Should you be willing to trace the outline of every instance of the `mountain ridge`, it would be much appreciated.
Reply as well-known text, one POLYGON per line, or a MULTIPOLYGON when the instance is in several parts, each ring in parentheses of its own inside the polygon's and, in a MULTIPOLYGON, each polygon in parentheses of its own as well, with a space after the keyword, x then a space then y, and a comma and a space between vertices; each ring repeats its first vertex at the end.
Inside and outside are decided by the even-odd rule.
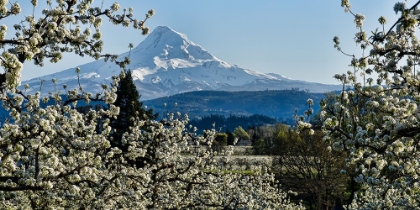
MULTIPOLYGON (((179 93, 202 90, 240 91, 245 90, 287 89, 296 88, 307 89, 313 92, 324 92, 338 89, 338 86, 294 80, 274 73, 263 73, 239 67, 228 63, 216 57, 199 45, 188 39, 186 35, 176 31, 166 26, 159 26, 142 42, 130 51, 120 54, 117 60, 121 60, 128 55, 131 61, 127 68, 132 71, 132 75, 137 88, 143 100, 147 100, 172 95, 179 93)), ((121 69, 115 64, 111 62, 106 62, 102 59, 81 65, 80 82, 83 88, 93 93, 101 92, 101 84, 111 82, 111 77, 120 73, 121 69)), ((29 84, 31 88, 27 91, 31 93, 39 90, 40 80, 45 79, 42 88, 44 93, 55 92, 56 88, 65 84, 70 88, 78 88, 78 79, 74 67, 62 71, 25 81, 21 84, 29 84), (56 84, 49 82, 54 78, 58 80, 56 84)))
POLYGON ((195 91, 177 94, 171 96, 158 98, 150 100, 143 101, 143 105, 151 109, 161 117, 165 117, 167 113, 174 113, 179 112, 182 114, 188 114, 190 119, 199 119, 204 116, 217 115, 228 116, 232 115, 241 116, 249 116, 255 114, 263 115, 277 119, 280 121, 293 121, 293 117, 296 108, 299 115, 308 109, 306 102, 309 97, 314 101, 313 109, 315 114, 320 110, 319 101, 326 96, 322 93, 314 93, 302 90, 294 89, 292 90, 275 90, 253 91, 200 91, 195 91))

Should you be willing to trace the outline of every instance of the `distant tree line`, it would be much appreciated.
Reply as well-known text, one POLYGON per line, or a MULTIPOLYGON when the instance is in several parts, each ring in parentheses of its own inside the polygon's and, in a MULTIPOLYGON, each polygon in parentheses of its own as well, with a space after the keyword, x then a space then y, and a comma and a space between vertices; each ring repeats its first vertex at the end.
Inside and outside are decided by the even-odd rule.
POLYGON ((243 116, 231 115, 228 117, 221 115, 212 115, 203 117, 200 119, 195 119, 190 121, 189 124, 190 125, 197 128, 198 131, 201 131, 205 129, 210 129, 214 128, 218 131, 222 132, 226 132, 235 130, 235 128, 239 127, 245 128, 265 125, 270 124, 275 124, 279 122, 274 118, 263 115, 255 114, 250 116, 243 116))
POLYGON ((254 155, 268 155, 273 156, 273 164, 272 169, 276 175, 276 179, 280 182, 282 190, 291 191, 298 193, 295 197, 291 197, 294 201, 303 200, 307 209, 341 209, 342 204, 349 204, 350 202, 352 188, 356 187, 348 174, 344 174, 340 171, 345 167, 345 161, 346 153, 332 150, 327 143, 322 138, 324 133, 319 129, 315 129, 315 133, 311 135, 307 132, 298 132, 293 128, 283 124, 277 124, 275 125, 250 127, 247 131, 252 141, 252 148, 254 155))

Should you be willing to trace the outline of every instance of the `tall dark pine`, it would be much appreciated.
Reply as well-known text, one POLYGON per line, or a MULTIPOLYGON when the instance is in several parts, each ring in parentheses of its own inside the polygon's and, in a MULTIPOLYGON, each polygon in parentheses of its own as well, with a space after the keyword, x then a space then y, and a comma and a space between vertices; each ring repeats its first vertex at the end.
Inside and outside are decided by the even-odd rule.
POLYGON ((227 136, 227 145, 233 145, 234 143, 235 138, 232 132, 228 131, 230 130, 228 128, 226 132, 227 136))
POLYGON ((114 104, 120 108, 120 112, 116 119, 111 119, 112 135, 113 139, 111 142, 111 146, 118 147, 124 151, 124 152, 128 150, 128 145, 124 145, 122 142, 122 137, 125 132, 129 131, 129 127, 133 125, 133 119, 137 117, 141 120, 153 119, 157 119, 157 114, 153 114, 153 109, 146 110, 143 106, 142 108, 143 103, 139 101, 140 96, 133 81, 132 75, 130 70, 125 71, 126 76, 120 80, 119 84, 117 88, 117 98, 114 104))

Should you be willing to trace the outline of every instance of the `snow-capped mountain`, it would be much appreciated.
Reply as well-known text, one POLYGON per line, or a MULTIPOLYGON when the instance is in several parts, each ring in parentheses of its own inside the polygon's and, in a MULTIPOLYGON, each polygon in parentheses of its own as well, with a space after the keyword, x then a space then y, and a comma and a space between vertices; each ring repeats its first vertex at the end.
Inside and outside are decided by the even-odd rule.
MULTIPOLYGON (((295 88, 308 89, 313 92, 322 92, 336 90, 338 86, 294 80, 277 74, 271 73, 267 74, 242 68, 222 61, 198 45, 188 39, 186 35, 175 31, 165 26, 159 26, 142 42, 131 51, 130 57, 131 63, 128 67, 131 71, 142 100, 152 99, 184 92, 200 90, 218 90, 233 91, 246 90, 287 89, 295 88)), ((106 62, 99 60, 79 66, 81 70, 80 81, 84 89, 94 93, 101 91, 101 84, 110 82, 112 75, 118 75, 121 70, 118 66, 111 62, 106 62)), ((21 82, 24 84, 29 84, 32 92, 39 90, 40 79, 46 80, 42 87, 42 92, 54 92, 65 84, 70 88, 77 88, 78 82, 74 67, 63 71, 21 82), (54 78, 58 79, 55 86, 50 80, 54 78)), ((129 51, 118 56, 120 60, 129 55, 129 51)))

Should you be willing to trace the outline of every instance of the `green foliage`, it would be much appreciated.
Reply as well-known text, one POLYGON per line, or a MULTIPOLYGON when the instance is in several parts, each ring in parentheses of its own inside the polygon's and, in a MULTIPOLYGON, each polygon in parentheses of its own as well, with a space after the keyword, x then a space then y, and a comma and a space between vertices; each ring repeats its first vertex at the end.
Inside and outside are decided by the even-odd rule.
POLYGON ((215 141, 214 141, 212 146, 213 150, 219 152, 217 153, 221 153, 223 148, 226 146, 227 146, 228 140, 228 135, 224 133, 217 133, 216 138, 215 136, 215 141))
POLYGON ((249 140, 250 138, 249 134, 240 126, 238 126, 238 128, 237 126, 233 132, 234 136, 240 139, 249 140))
POLYGON ((255 141, 254 140, 253 146, 253 150, 255 155, 268 155, 267 145, 265 140, 263 139, 259 139, 255 141))
POLYGON ((216 136, 215 140, 217 141, 220 146, 227 146, 227 141, 228 135, 224 133, 218 133, 216 136))
POLYGON ((227 117, 220 115, 215 115, 205 116, 200 119, 195 119, 190 121, 189 124, 195 127, 200 131, 201 130, 212 128, 214 123, 216 130, 225 131, 229 130, 233 130, 239 126, 244 127, 250 127, 258 125, 276 124, 277 120, 273 118, 266 116, 256 114, 249 116, 241 116, 231 115, 227 117))
POLYGON ((124 133, 129 131, 129 127, 134 126, 133 122, 137 119, 142 120, 156 119, 158 114, 154 114, 152 109, 147 110, 143 107, 143 103, 139 101, 140 97, 132 78, 131 71, 125 71, 125 76, 122 76, 120 81, 117 87, 117 98, 114 104, 116 106, 120 109, 119 115, 115 118, 111 120, 111 126, 113 130, 112 135, 113 141, 111 141, 111 146, 116 146, 120 148, 124 151, 126 151, 128 146, 122 142, 122 137, 124 133))
POLYGON ((299 135, 299 134, 292 130, 287 126, 283 124, 280 124, 275 126, 274 130, 274 134, 272 140, 273 146, 270 150, 270 154, 281 155, 294 155, 291 148, 297 144, 298 144, 303 141, 302 140, 299 135))
POLYGON ((248 129, 248 134, 252 137, 253 149, 255 155, 272 155, 274 150, 283 149, 283 142, 294 141, 299 138, 295 138, 295 132, 291 132, 288 126, 283 124, 275 124, 277 125, 252 127, 248 129))
POLYGON ((332 151, 328 149, 328 144, 322 139, 323 135, 320 130, 316 130, 314 134, 309 135, 309 132, 297 132, 289 129, 283 125, 278 125, 276 131, 276 135, 274 139, 272 153, 276 157, 273 164, 277 171, 277 178, 285 190, 291 190, 299 194, 298 199, 304 199, 310 205, 318 209, 330 209, 337 205, 336 201, 339 200, 343 201, 348 199, 346 186, 349 180, 349 176, 341 173, 341 169, 345 167, 345 157, 346 153, 342 152, 332 151))
POLYGON ((235 143, 235 138, 234 134, 227 129, 226 133, 228 137, 227 138, 227 144, 230 145, 234 145, 235 143))

